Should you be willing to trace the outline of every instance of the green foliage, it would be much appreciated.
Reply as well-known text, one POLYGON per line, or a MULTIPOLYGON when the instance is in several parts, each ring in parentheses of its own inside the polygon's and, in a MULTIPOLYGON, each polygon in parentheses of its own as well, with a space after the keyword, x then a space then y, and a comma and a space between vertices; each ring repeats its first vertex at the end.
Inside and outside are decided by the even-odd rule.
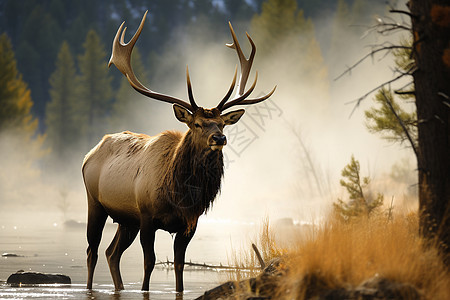
POLYGON ((360 172, 360 166, 359 161, 355 160, 354 156, 352 155, 350 163, 342 170, 341 175, 344 179, 340 179, 340 185, 345 188, 349 195, 349 199, 346 203, 342 199, 338 199, 333 205, 334 211, 344 220, 349 220, 349 219, 361 216, 369 216, 374 213, 377 209, 383 205, 384 195, 378 194, 375 198, 369 193, 370 177, 361 177, 360 172))
POLYGON ((22 76, 18 71, 16 67, 16 62, 10 41, 5 33, 0 36, 0 131, 9 130, 14 130, 24 134, 29 139, 35 134, 38 124, 36 119, 34 119, 30 112, 33 103, 30 95, 30 91, 27 87, 26 83, 22 80, 22 76))
POLYGON ((21 39, 17 47, 18 65, 22 73, 26 82, 29 82, 33 92, 33 97, 37 105, 35 111, 39 116, 43 116, 45 111, 45 103, 48 98, 48 79, 53 67, 53 63, 56 56, 62 35, 61 29, 51 14, 41 5, 37 5, 32 10, 23 25, 21 32, 21 39))
POLYGON ((399 120, 399 118, 415 142, 417 139, 417 118, 415 112, 407 112, 395 98, 390 90, 383 88, 375 95, 374 101, 378 104, 378 107, 373 107, 366 111, 365 110, 366 126, 371 133, 376 133, 382 135, 382 137, 389 141, 402 143, 408 138, 399 120))
MULTIPOLYGON (((409 111, 405 108, 409 102, 412 102, 415 98, 413 92, 414 86, 402 91, 403 93, 399 97, 395 97, 391 90, 384 87, 377 92, 374 98, 377 106, 365 111, 366 122, 366 126, 371 133, 379 134, 388 141, 402 143, 407 140, 411 143, 415 149, 418 137, 417 128, 417 116, 414 108, 409 111), (408 134, 411 140, 409 141, 408 134)), ((398 49, 393 52, 395 59, 395 64, 399 70, 406 72, 413 66, 414 62, 411 56, 410 49, 398 49)), ((404 47, 409 43, 403 42, 404 47)))
POLYGON ((56 69, 52 74, 50 78, 50 83, 51 89, 50 91, 51 101, 47 103, 46 112, 47 140, 54 154, 60 159, 64 159, 69 149, 78 142, 79 134, 79 126, 76 122, 76 112, 75 108, 78 100, 79 89, 79 85, 77 84, 75 63, 67 42, 63 42, 57 57, 56 64, 56 69))
POLYGON ((86 40, 83 46, 85 50, 84 54, 78 57, 80 75, 78 78, 80 89, 79 99, 75 108, 75 114, 76 122, 80 128, 81 135, 86 137, 87 147, 91 146, 102 137, 106 129, 106 119, 109 113, 112 102, 112 96, 111 77, 107 67, 106 53, 99 37, 94 30, 90 30, 87 35, 86 40))
POLYGON ((251 25, 251 32, 254 39, 258 41, 258 51, 260 56, 265 56, 278 53, 280 47, 284 47, 286 42, 291 50, 298 51, 306 50, 311 39, 314 39, 314 28, 311 20, 304 18, 303 11, 299 9, 295 0, 268 0, 262 4, 262 11, 260 15, 256 15, 252 18, 251 25))
POLYGON ((309 108, 321 111, 328 105, 325 101, 329 99, 328 90, 328 71, 323 59, 319 45, 315 37, 315 32, 312 20, 304 17, 303 10, 299 9, 295 0, 268 0, 263 3, 261 13, 254 16, 251 21, 250 34, 257 45, 258 60, 269 64, 270 71, 263 74, 270 74, 271 80, 290 87, 289 92, 297 98, 307 99, 314 97, 317 103, 309 108), (298 82, 308 82, 308 90, 304 89, 298 82), (279 82, 281 77, 283 83, 279 82))
POLYGON ((33 104, 28 87, 22 79, 22 76, 16 67, 16 62, 9 38, 5 33, 0 36, 0 154, 0 190, 3 192, 2 197, 9 202, 13 202, 25 199, 30 200, 28 194, 21 199, 16 195, 22 195, 24 184, 31 178, 35 178, 38 174, 37 169, 33 166, 43 153, 42 146, 44 137, 36 134, 38 122, 31 114, 31 108, 33 104))

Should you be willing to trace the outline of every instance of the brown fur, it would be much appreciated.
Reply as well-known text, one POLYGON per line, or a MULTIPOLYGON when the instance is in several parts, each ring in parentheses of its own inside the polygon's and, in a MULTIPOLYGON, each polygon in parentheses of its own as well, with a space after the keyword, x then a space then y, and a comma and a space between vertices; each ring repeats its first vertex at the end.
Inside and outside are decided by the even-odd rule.
MULTIPOLYGON (((199 216, 207 211, 220 189, 220 185, 223 174, 223 156, 221 151, 213 151, 208 148, 202 148, 195 144, 191 130, 184 134, 172 131, 166 131, 156 137, 126 131, 119 134, 106 135, 98 145, 87 155, 83 164, 83 172, 90 160, 103 160, 115 158, 139 156, 144 158, 131 164, 128 169, 133 169, 133 182, 143 177, 149 177, 151 171, 155 176, 151 176, 157 180, 156 188, 157 192, 157 198, 152 200, 159 211, 170 211, 175 213, 181 223, 188 231, 194 227, 199 216), (150 168, 146 159, 147 155, 152 155, 158 168, 150 168), (106 153, 107 157, 102 157, 106 153)), ((156 212, 152 215, 159 228, 174 231, 166 225, 172 220, 163 214, 156 212)), ((111 216, 119 223, 124 223, 120 216, 115 217, 112 211, 111 216)), ((108 206, 104 206, 106 211, 110 210, 108 206)), ((138 224, 139 220, 132 222, 138 224)))
POLYGON ((137 31, 129 43, 124 43, 124 22, 119 28, 114 39, 111 58, 108 65, 114 64, 127 78, 131 86, 138 92, 153 99, 174 104, 173 108, 176 118, 189 127, 188 133, 166 132, 154 137, 127 132, 106 136, 86 157, 83 164, 83 174, 88 196, 88 224, 87 228, 88 244, 87 255, 88 273, 87 288, 92 288, 93 274, 98 257, 97 253, 104 224, 108 215, 119 223, 118 231, 106 253, 116 290, 123 289, 119 266, 120 256, 131 245, 139 230, 144 256, 144 275, 142 290, 148 290, 150 278, 155 262, 154 246, 155 230, 160 229, 177 233, 174 240, 174 266, 176 278, 176 292, 183 292, 183 271, 186 248, 194 234, 199 216, 208 210, 220 189, 221 179, 223 175, 223 162, 222 149, 227 143, 223 130, 224 126, 236 124, 244 113, 243 109, 221 114, 231 106, 256 104, 270 97, 274 93, 275 88, 267 95, 253 99, 246 99, 254 89, 256 81, 248 91, 244 91, 257 47, 247 34, 252 50, 248 60, 243 54, 230 22, 229 26, 234 43, 228 47, 235 48, 241 65, 240 90, 234 99, 228 102, 235 88, 237 72, 227 93, 214 109, 205 109, 198 106, 194 99, 188 69, 186 69, 189 99, 189 103, 177 98, 152 91, 141 84, 134 74, 131 65, 131 52, 142 30, 147 12, 146 12, 137 31))
POLYGON ((209 149, 199 149, 195 144, 193 140, 192 133, 189 131, 182 139, 162 181, 158 195, 162 199, 166 199, 180 218, 187 224, 187 231, 190 231, 196 224, 199 216, 207 211, 220 189, 221 181, 223 174, 223 156, 221 151, 212 151, 209 149))
POLYGON ((226 143, 222 131, 224 126, 236 123, 245 111, 241 110, 221 116, 217 109, 199 109, 193 114, 176 107, 175 114, 179 120, 186 123, 190 129, 185 134, 174 131, 166 131, 156 136, 150 136, 127 131, 120 133, 107 135, 85 157, 82 170, 88 196, 88 288, 92 287, 93 274, 97 258, 97 252, 104 223, 109 215, 119 226, 116 235, 107 250, 108 261, 116 289, 124 289, 119 271, 119 261, 122 254, 131 244, 139 231, 141 231, 141 243, 144 250, 145 272, 142 290, 148 290, 149 278, 154 265, 154 232, 159 228, 176 234, 174 244, 177 291, 183 291, 182 274, 186 247, 194 234, 199 216, 208 210, 219 192, 223 175, 223 155, 221 149, 226 143))

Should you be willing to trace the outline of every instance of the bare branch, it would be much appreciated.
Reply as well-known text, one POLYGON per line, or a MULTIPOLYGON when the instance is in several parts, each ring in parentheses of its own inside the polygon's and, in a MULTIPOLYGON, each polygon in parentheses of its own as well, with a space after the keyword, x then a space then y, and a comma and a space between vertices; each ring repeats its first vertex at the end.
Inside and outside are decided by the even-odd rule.
POLYGON ((383 89, 382 88, 381 93, 389 107, 391 111, 394 115, 398 121, 404 132, 414 152, 417 159, 419 158, 415 142, 413 140, 402 119, 399 117, 392 104, 390 100, 386 95, 383 89))
POLYGON ((414 81, 411 81, 409 82, 396 90, 397 91, 401 91, 405 89, 409 86, 414 85, 414 81))
POLYGON ((372 50, 372 51, 364 56, 355 63, 349 67, 348 66, 347 70, 342 73, 333 80, 336 81, 342 77, 347 74, 350 74, 352 70, 356 68, 356 67, 367 59, 367 58, 372 57, 378 52, 387 51, 387 52, 388 53, 383 56, 384 57, 388 54, 393 50, 398 49, 412 49, 410 46, 392 45, 388 46, 383 46, 380 48, 372 50))
POLYGON ((377 86, 366 93, 362 96, 355 100, 345 103, 346 104, 356 103, 351 113, 350 114, 349 118, 353 115, 354 111, 358 108, 361 102, 374 92, 387 85, 389 85, 394 82, 408 75, 411 75, 415 68, 411 68, 411 69, 404 73, 402 73, 396 77, 377 86))
MULTIPOLYGON (((256 270, 260 268, 252 267, 232 266, 223 265, 221 264, 217 265, 202 263, 197 263, 190 261, 185 261, 185 266, 189 266, 197 268, 213 269, 220 270, 256 270)), ((173 268, 174 266, 174 262, 167 259, 166 261, 160 261, 155 263, 155 266, 161 266, 169 268, 173 268)))
POLYGON ((411 32, 412 28, 410 23, 403 21, 400 23, 394 19, 390 17, 384 17, 384 19, 380 18, 376 18, 376 20, 377 24, 370 26, 368 26, 369 29, 364 33, 364 37, 370 33, 375 32, 384 36, 385 36, 395 31, 400 30, 405 30, 411 32), (386 18, 389 21, 385 21, 386 18))
POLYGON ((252 242, 252 247, 258 260, 260 264, 261 270, 264 270, 265 266, 265 263, 261 255, 259 250, 255 244, 253 243, 252 242))
POLYGON ((418 19, 418 16, 413 14, 410 12, 402 10, 392 9, 388 11, 391 13, 393 13, 404 14, 408 16, 412 19, 418 19))
POLYGON ((384 35, 389 34, 394 31, 401 30, 411 31, 411 26, 410 28, 409 24, 389 23, 385 23, 381 25, 379 25, 377 26, 376 31, 380 34, 384 35))
POLYGON ((398 95, 415 95, 415 91, 405 91, 395 90, 394 93, 398 95))

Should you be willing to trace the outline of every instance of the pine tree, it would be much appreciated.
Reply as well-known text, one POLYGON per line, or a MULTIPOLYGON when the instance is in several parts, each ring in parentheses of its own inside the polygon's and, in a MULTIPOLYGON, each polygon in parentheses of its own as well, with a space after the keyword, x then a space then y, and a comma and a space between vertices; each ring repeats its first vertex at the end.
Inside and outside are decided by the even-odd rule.
POLYGON ((314 38, 314 30, 312 21, 304 19, 303 11, 298 9, 297 4, 295 0, 268 0, 262 4, 262 11, 260 15, 256 15, 252 18, 251 25, 251 35, 257 42, 259 55, 264 57, 271 54, 278 53, 280 47, 288 46, 291 50, 298 51, 305 50, 310 40, 314 38))
POLYGON ((371 133, 379 134, 388 141, 402 143, 408 140, 408 137, 405 131, 405 128, 412 139, 414 148, 417 146, 417 120, 416 113, 406 111, 395 97, 391 91, 385 88, 381 88, 376 94, 374 100, 378 105, 378 107, 373 107, 365 111, 366 122, 367 120, 366 126, 371 133))
POLYGON ((29 90, 26 84, 22 79, 22 75, 17 71, 15 56, 9 39, 5 33, 0 36, 0 131, 9 130, 14 130, 20 132, 26 139, 30 139, 36 132, 38 121, 31 115, 30 111, 33 104, 29 90))
POLYGON ((19 68, 32 91, 34 101, 36 106, 33 110, 37 117, 42 120, 45 114, 45 105, 48 99, 49 84, 48 80, 61 40, 62 34, 61 29, 51 14, 46 9, 42 3, 36 5, 24 22, 23 27, 20 33, 20 40, 17 47, 17 59, 19 68))
POLYGON ((279 96, 283 86, 288 86, 291 94, 281 96, 285 98, 306 99, 316 98, 315 105, 310 105, 310 109, 316 109, 318 114, 327 108, 329 96, 328 94, 327 71, 315 33, 312 21, 304 17, 303 11, 298 8, 295 0, 268 0, 262 4, 262 10, 260 15, 255 15, 252 19, 250 33, 257 46, 258 55, 258 62, 267 62, 265 67, 271 69, 260 73, 271 75, 270 81, 280 85, 280 91, 276 92, 279 96), (301 83, 308 84, 308 89, 303 88, 301 83))
MULTIPOLYGON (((418 135, 417 130, 417 116, 414 108, 407 111, 406 106, 414 101, 414 85, 410 85, 401 91, 399 96, 395 97, 391 90, 384 87, 379 90, 375 96, 374 100, 378 105, 378 107, 373 107, 365 112, 366 121, 366 126, 370 132, 378 134, 389 141, 402 143, 407 140, 416 152, 418 135)), ((408 72, 414 64, 411 54, 411 50, 407 48, 402 49, 397 49, 393 51, 396 67, 403 72, 408 72)), ((410 42, 403 41, 402 46, 408 47, 412 46, 410 42)))
POLYGON ((98 141, 105 132, 106 128, 106 120, 110 111, 112 95, 111 80, 112 79, 108 72, 107 64, 106 53, 98 35, 94 30, 90 30, 87 35, 85 43, 83 45, 85 52, 78 58, 80 74, 79 78, 80 90, 80 95, 76 105, 74 116, 77 123, 81 131, 82 136, 87 143, 86 147, 91 147, 98 141))
POLYGON ((346 202, 341 199, 338 199, 337 203, 333 203, 334 210, 338 215, 345 220, 349 220, 352 218, 362 216, 370 216, 378 208, 383 205, 383 195, 379 194, 374 198, 368 191, 370 181, 370 177, 361 177, 360 172, 360 164, 352 155, 350 163, 343 169, 341 174, 344 179, 340 180, 340 185, 346 189, 349 195, 349 201, 346 202))
POLYGON ((76 78, 76 70, 74 60, 68 44, 65 40, 61 47, 55 64, 56 68, 50 78, 50 91, 51 101, 47 103, 46 112, 47 140, 53 153, 60 159, 66 159, 67 151, 78 142, 80 132, 78 130, 79 127, 74 118, 75 112, 75 105, 78 100, 78 93, 79 91, 76 78))
POLYGON ((37 159, 41 157, 42 153, 42 149, 43 137, 35 134, 37 133, 38 121, 33 116, 30 111, 33 104, 28 87, 22 79, 22 75, 17 71, 15 56, 9 39, 5 33, 0 36, 0 154, 0 189, 2 192, 2 198, 7 200, 0 203, 0 207, 7 202, 16 203, 25 199, 29 202, 29 194, 23 192, 23 183, 36 179, 38 172, 34 165, 37 159))

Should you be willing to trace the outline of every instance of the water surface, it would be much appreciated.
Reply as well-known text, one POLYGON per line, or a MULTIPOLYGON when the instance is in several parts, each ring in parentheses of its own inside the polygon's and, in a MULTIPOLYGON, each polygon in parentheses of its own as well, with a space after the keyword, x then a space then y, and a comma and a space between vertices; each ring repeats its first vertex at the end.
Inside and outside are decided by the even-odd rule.
MULTIPOLYGON (((108 223, 105 229, 99 251, 99 258, 95 272, 93 291, 85 290, 86 272, 86 251, 85 224, 72 222, 68 224, 55 222, 51 216, 41 216, 39 220, 23 218, 19 221, 15 218, 0 215, 0 253, 14 253, 16 257, 0 257, 0 299, 162 299, 180 299, 175 292, 175 277, 173 269, 162 265, 157 265, 151 276, 150 292, 146 293, 140 291, 143 274, 143 257, 138 236, 131 247, 124 253, 121 263, 121 272, 125 287, 124 291, 115 293, 104 253, 116 230, 116 224, 108 223), (70 276, 73 283, 69 286, 48 285, 13 287, 5 283, 8 276, 19 270, 49 273, 58 273, 70 276)), ((216 265, 229 264, 233 244, 238 247, 248 238, 248 234, 254 229, 254 225, 220 220, 201 219, 195 236, 188 248, 186 255, 186 261, 216 265)), ((185 291, 183 299, 193 299, 227 279, 226 272, 212 269, 198 268, 186 266, 184 274, 185 291)), ((156 235, 155 250, 158 261, 173 260, 172 235, 159 230, 156 235)))

